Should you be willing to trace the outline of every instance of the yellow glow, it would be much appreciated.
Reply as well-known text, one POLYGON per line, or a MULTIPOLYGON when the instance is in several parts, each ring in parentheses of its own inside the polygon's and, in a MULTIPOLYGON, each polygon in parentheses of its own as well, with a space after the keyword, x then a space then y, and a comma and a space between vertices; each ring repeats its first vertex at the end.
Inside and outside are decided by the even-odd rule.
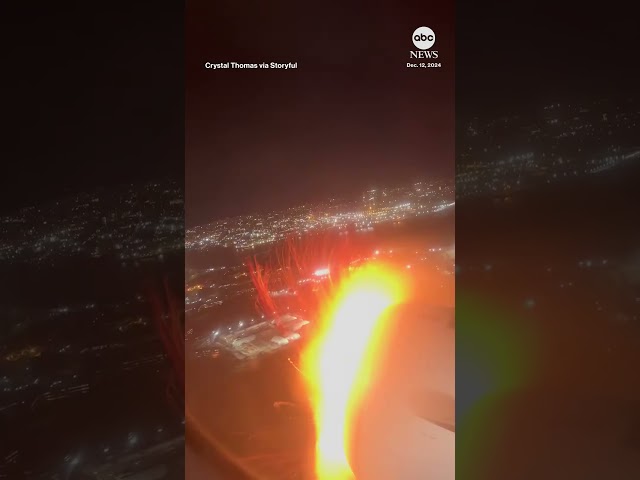
POLYGON ((366 391, 384 333, 383 313, 402 300, 406 290, 400 276, 390 269, 379 265, 368 265, 358 269, 343 282, 331 306, 323 316, 319 333, 303 354, 302 367, 309 384, 316 429, 315 469, 318 480, 345 480, 354 478, 347 458, 348 442, 353 411, 366 391))

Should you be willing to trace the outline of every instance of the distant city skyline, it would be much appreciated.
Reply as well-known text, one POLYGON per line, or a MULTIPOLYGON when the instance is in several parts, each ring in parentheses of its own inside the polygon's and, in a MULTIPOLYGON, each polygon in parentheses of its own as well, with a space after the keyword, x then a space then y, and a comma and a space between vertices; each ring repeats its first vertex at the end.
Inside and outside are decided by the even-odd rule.
POLYGON ((292 234, 299 235, 327 230, 369 230, 379 224, 401 221, 426 216, 446 210, 454 205, 454 184, 452 180, 415 181, 404 185, 387 188, 383 187, 353 195, 351 199, 338 202, 329 200, 312 204, 293 205, 289 208, 225 218, 202 225, 187 229, 185 233, 185 247, 186 251, 205 249, 212 247, 228 247, 241 250, 275 243, 292 234))
POLYGON ((187 227, 203 223, 212 219, 249 213, 257 208, 277 209, 296 203, 312 201, 362 190, 376 183, 403 182, 429 175, 454 178, 455 87, 454 14, 453 2, 441 2, 429 6, 429 25, 436 33, 442 68, 416 69, 406 68, 413 45, 411 34, 424 19, 423 4, 371 5, 364 10, 354 5, 301 10, 295 2, 280 3, 268 13, 274 19, 266 24, 260 16, 248 16, 234 5, 193 0, 187 6, 185 148, 185 218, 187 227), (203 63, 217 59, 240 62, 298 62, 293 70, 243 69, 206 70, 203 63), (241 31, 260 31, 260 41, 237 33, 241 31), (225 25, 214 25, 206 19, 226 17, 225 25))

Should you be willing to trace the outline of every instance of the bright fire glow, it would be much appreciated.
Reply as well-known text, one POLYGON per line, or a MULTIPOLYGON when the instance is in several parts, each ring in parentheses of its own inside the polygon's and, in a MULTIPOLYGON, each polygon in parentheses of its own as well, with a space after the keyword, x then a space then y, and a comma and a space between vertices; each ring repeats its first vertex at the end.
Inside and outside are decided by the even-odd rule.
POLYGON ((342 283, 335 298, 322 319, 322 324, 317 336, 303 354, 302 367, 309 384, 316 429, 315 469, 318 480, 344 480, 354 478, 347 458, 348 442, 351 435, 352 414, 366 391, 371 375, 375 368, 375 360, 380 352, 380 342, 384 336, 384 313, 392 306, 399 303, 406 292, 400 277, 394 271, 379 265, 368 265, 358 269, 342 283))

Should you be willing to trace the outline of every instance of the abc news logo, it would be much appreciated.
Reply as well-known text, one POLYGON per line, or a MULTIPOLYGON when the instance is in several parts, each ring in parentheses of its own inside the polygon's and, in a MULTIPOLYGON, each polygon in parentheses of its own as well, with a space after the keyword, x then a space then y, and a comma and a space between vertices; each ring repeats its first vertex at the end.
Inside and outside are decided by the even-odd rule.
POLYGON ((410 51, 410 58, 434 59, 438 59, 438 51, 433 50, 429 50, 435 43, 436 38, 433 30, 428 27, 424 26, 416 29, 412 35, 412 39, 414 46, 421 50, 417 51, 410 51))

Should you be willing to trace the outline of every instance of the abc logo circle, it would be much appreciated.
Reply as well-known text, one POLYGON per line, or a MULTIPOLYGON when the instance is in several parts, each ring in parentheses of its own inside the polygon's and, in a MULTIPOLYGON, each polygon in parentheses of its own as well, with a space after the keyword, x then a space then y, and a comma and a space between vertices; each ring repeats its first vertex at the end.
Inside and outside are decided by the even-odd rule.
POLYGON ((430 48, 434 45, 435 41, 435 34, 433 30, 428 27, 424 26, 418 28, 413 32, 412 36, 412 40, 415 46, 420 49, 425 50, 430 48))

